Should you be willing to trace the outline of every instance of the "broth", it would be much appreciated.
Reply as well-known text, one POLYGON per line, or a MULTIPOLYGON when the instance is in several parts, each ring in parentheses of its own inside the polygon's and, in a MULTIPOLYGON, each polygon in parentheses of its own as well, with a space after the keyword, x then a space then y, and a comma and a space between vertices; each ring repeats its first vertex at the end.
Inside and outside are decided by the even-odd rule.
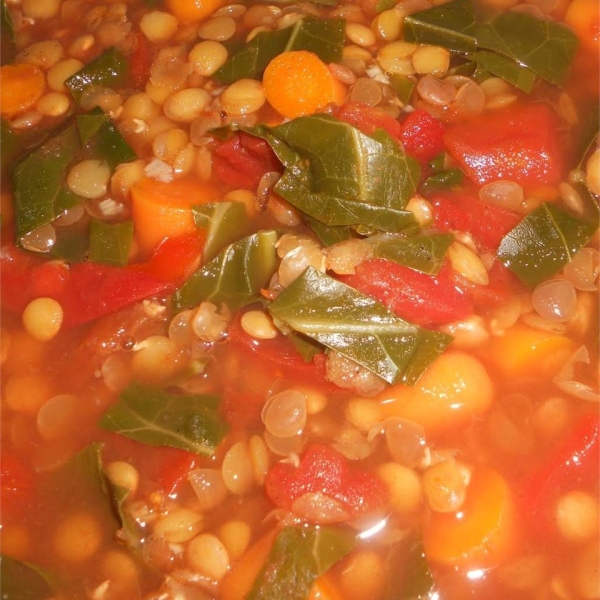
POLYGON ((534 600, 599 598, 598 366, 598 7, 585 0, 525 4, 513 0, 285 3, 164 0, 12 0, 3 6, 1 96, 2 128, 2 403, 1 472, 2 598, 125 600, 356 600, 500 598, 534 600))

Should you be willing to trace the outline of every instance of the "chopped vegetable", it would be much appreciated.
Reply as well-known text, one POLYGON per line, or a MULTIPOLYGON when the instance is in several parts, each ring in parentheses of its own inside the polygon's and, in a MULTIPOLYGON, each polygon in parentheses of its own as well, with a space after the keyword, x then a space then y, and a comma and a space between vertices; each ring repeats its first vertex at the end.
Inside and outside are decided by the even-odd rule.
POLYGON ((423 163, 427 162, 444 150, 444 142, 443 137, 446 130, 445 126, 439 120, 434 118, 426 110, 418 109, 408 115, 408 116, 401 124, 401 129, 399 137, 406 153, 423 163))
POLYGON ((0 556, 0 578, 2 581, 2 597, 6 600, 34 600, 52 597, 53 589, 46 576, 41 570, 30 564, 22 562, 9 556, 0 556), (23 594, 25 589, 27 595, 23 594))
POLYGON ((33 106, 41 96, 45 87, 45 78, 41 69, 34 65, 30 64, 7 64, 0 67, 0 112, 4 116, 10 116, 16 113, 22 112, 33 106))
POLYGON ((133 234, 133 225, 131 221, 127 221, 120 223, 110 224, 94 219, 90 225, 90 260, 110 265, 123 266, 128 262, 133 234))

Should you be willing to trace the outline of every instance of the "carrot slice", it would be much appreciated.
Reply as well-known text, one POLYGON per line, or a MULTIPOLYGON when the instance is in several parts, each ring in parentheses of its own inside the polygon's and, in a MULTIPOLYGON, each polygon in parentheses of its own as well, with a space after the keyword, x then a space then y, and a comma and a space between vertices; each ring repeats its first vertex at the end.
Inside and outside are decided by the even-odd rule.
POLYGON ((423 546, 428 560, 470 569, 491 567, 508 557, 514 548, 517 540, 514 502, 508 483, 499 473, 491 469, 483 467, 475 470, 468 488, 465 502, 459 511, 452 513, 433 512, 425 521, 423 529, 423 546))
POLYGON ((9 64, 0 67, 0 112, 4 115, 9 115, 21 112, 29 108, 36 103, 43 93, 45 85, 45 78, 43 73, 37 66, 29 64, 9 64))
POLYGON ((573 28, 577 34, 582 44, 592 50, 598 51, 600 44, 600 6, 596 0, 573 0, 569 5, 564 18, 565 23, 573 28))
POLYGON ((288 118, 293 118, 312 114, 330 104, 343 105, 346 93, 346 87, 336 79, 326 64, 314 53, 302 50, 284 52, 273 59, 268 65, 263 76, 263 88, 268 101, 279 113, 288 118))
POLYGON ((144 178, 133 185, 131 190, 132 198, 132 211, 137 240, 141 250, 145 253, 149 253, 157 247, 165 238, 180 237, 197 231, 192 212, 193 206, 212 202, 218 200, 218 194, 215 188, 208 184, 189 178, 176 179, 170 182, 161 182, 148 178, 144 178))
POLYGON ((166 4, 167 10, 173 14, 180 22, 187 23, 194 23, 202 20, 208 17, 219 8, 225 4, 225 0, 166 0, 166 4))

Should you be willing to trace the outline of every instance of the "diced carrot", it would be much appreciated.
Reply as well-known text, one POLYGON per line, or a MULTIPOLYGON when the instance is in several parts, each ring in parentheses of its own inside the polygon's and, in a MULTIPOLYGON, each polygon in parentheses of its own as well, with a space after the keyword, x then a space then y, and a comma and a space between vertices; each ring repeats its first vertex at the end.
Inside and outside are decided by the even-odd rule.
POLYGON ((461 352, 450 351, 443 354, 432 363, 414 386, 396 385, 389 388, 377 398, 381 403, 384 415, 388 417, 398 417, 410 420, 420 424, 428 435, 434 435, 460 426, 473 417, 483 414, 489 407, 493 398, 493 388, 489 375, 480 361, 474 357, 461 352))
POLYGON ((312 586, 308 600, 343 600, 341 593, 337 588, 333 582, 331 577, 326 572, 316 580, 312 586))
POLYGON ((600 46, 600 4, 595 0, 572 0, 567 9, 564 19, 565 23, 573 28, 579 37, 581 44, 597 52, 600 46))
POLYGON ((206 183, 188 178, 177 179, 167 183, 148 178, 144 178, 133 185, 131 190, 133 218, 137 240, 141 250, 145 253, 150 253, 166 238, 179 237, 196 232, 196 227, 191 210, 193 206, 207 203, 218 199, 218 194, 215 188, 206 183))
POLYGON ((273 108, 286 117, 293 118, 312 114, 330 104, 343 105, 346 93, 346 87, 335 78, 328 66, 314 53, 302 50, 284 52, 273 59, 268 65, 263 76, 263 88, 267 99, 273 108))
POLYGON ((221 600, 244 600, 247 596, 251 589, 262 568, 265 564, 279 530, 275 529, 262 537, 254 543, 234 565, 221 582, 220 593, 221 600))
POLYGON ((0 112, 4 115, 12 115, 23 111, 34 105, 41 96, 44 90, 45 84, 45 78, 43 73, 37 66, 29 64, 9 64, 0 67, 0 112))
POLYGON ((517 540, 515 508, 513 497, 508 484, 504 478, 496 471, 482 466, 474 471, 468 487, 466 499, 460 510, 454 513, 432 512, 425 520, 423 527, 423 544, 426 557, 430 561, 471 569, 492 567, 508 557, 515 548, 517 540))
POLYGON ((219 8, 225 4, 225 0, 166 0, 166 4, 167 10, 173 14, 180 22, 187 23, 194 23, 202 20, 208 17, 219 8))
POLYGON ((574 342, 567 337, 556 333, 535 329, 526 325, 518 324, 509 329, 502 335, 494 338, 490 344, 489 353, 490 361, 505 375, 509 377, 523 376, 529 373, 542 374, 556 372, 576 349, 574 342))

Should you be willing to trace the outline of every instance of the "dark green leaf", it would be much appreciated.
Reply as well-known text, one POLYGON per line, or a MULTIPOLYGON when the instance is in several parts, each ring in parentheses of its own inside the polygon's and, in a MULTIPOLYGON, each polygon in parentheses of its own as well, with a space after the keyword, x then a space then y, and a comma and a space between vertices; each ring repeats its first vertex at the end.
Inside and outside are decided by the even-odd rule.
POLYGON ((424 234, 407 237, 391 234, 381 234, 367 239, 368 243, 372 246, 375 257, 388 259, 418 271, 432 275, 437 275, 444 261, 447 249, 455 238, 452 234, 424 234))
POLYGON ((65 81, 65 84, 77 101, 85 89, 90 86, 98 86, 112 88, 116 88, 125 84, 128 76, 128 63, 126 57, 118 50, 114 46, 106 50, 101 54, 65 81))
POLYGON ((350 239, 352 236, 352 229, 348 226, 328 226, 314 218, 307 216, 305 219, 307 224, 313 231, 323 246, 330 246, 336 243, 350 239))
POLYGON ((16 49, 13 23, 8 9, 4 0, 1 1, 0 25, 0 64, 3 65, 10 63, 14 58, 16 53, 16 49))
POLYGON ((306 600, 315 580, 354 548, 356 538, 355 534, 347 530, 326 526, 319 527, 285 527, 278 535, 266 563, 255 582, 248 596, 248 600, 306 600))
POLYGON ((278 234, 274 231, 261 231, 228 246, 216 257, 193 274, 175 295, 174 302, 176 309, 181 310, 192 307, 209 300, 217 305, 225 302, 232 310, 259 299, 261 288, 267 287, 276 267, 276 257, 275 244, 278 234))
POLYGON ((411 42, 442 46, 458 52, 473 52, 477 46, 477 40, 474 35, 475 21, 475 12, 473 0, 453 0, 453 1, 419 12, 406 16, 404 22, 404 40, 411 42))
POLYGON ((469 59, 476 63, 478 68, 501 78, 527 93, 530 93, 536 80, 536 74, 526 67, 503 55, 484 50, 481 50, 477 52, 469 55, 469 59))
MULTIPOLYGON (((88 256, 89 250, 89 223, 85 217, 79 220, 78 222, 67 227, 56 227, 56 241, 49 254, 53 258, 70 262, 79 262, 83 260, 88 256)), ((74 195, 75 202, 79 201, 78 197, 74 195)))
POLYGON ((577 151, 574 153, 577 161, 575 164, 576 168, 583 169, 586 160, 600 134, 600 102, 597 98, 596 101, 592 102, 587 106, 581 106, 577 108, 580 116, 580 121, 583 125, 583 129, 577 143, 577 151))
POLYGON ((0 570, 1 596, 2 600, 46 600, 52 596, 53 590, 48 580, 41 570, 32 565, 7 556, 0 556, 0 570))
POLYGON ((290 340, 305 362, 310 362, 316 355, 324 352, 324 347, 312 339, 296 332, 292 332, 287 334, 286 333, 286 338, 290 340))
POLYGON ((80 142, 76 127, 71 125, 33 152, 17 165, 14 171, 14 187, 16 230, 18 239, 40 226, 51 222, 65 210, 65 199, 71 197, 63 182, 66 169, 80 151, 80 142))
POLYGON ((1 176, 4 178, 10 176, 10 171, 16 159, 19 157, 23 150, 23 144, 20 137, 9 127, 7 122, 3 119, 1 121, 0 140, 1 176))
POLYGON ((218 412, 218 397, 202 395, 182 395, 172 394, 152 386, 132 383, 121 394, 118 402, 105 412, 99 423, 101 428, 152 446, 167 446, 187 450, 203 456, 211 456, 226 433, 227 427, 218 412))
POLYGON ((551 203, 544 203, 528 215, 502 239, 497 253, 499 260, 510 269, 527 285, 532 288, 560 271, 573 257, 578 251, 586 245, 596 231, 595 224, 583 221, 551 203))
POLYGON ((565 79, 578 46, 578 39, 575 33, 567 27, 549 19, 538 19, 526 13, 510 11, 501 13, 490 22, 480 25, 477 29, 477 36, 479 47, 497 52, 528 68, 543 79, 557 85, 561 85, 565 79))
POLYGON ((429 600, 435 597, 435 585, 421 542, 408 541, 409 546, 403 541, 395 545, 391 550, 386 561, 386 569, 391 575, 383 600, 429 600))
POLYGON ((136 154, 115 127, 109 117, 98 108, 88 114, 77 116, 77 124, 82 143, 86 150, 86 154, 106 161, 112 170, 118 165, 136 159, 136 154))
POLYGON ((384 231, 400 231, 416 224, 415 216, 403 208, 414 193, 420 174, 419 164, 407 155, 383 130, 373 136, 366 136, 352 126, 325 115, 299 118, 271 130, 266 137, 286 169, 275 187, 276 192, 303 212, 329 226, 361 225, 384 231))
POLYGON ((127 264, 133 239, 133 221, 127 221, 119 223, 111 224, 95 219, 90 222, 90 235, 89 242, 90 260, 110 265, 122 266, 127 264))
POLYGON ((450 342, 451 337, 435 332, 428 332, 439 344, 431 344, 432 338, 426 337, 427 352, 423 354, 420 347, 420 328, 410 324, 393 314, 382 304, 331 277, 310 267, 269 305, 270 312, 293 329, 305 335, 359 363, 389 383, 393 383, 403 380, 409 368, 411 382, 420 369, 424 370, 434 357, 428 349, 443 348, 450 342))
POLYGON ((206 237, 203 252, 204 261, 211 261, 218 252, 228 245, 247 233, 248 229, 247 213, 244 204, 237 202, 221 202, 217 203, 194 206, 192 210, 195 224, 206 231, 206 237))
POLYGON ((421 191, 425 194, 431 193, 438 190, 445 189, 450 189, 461 184, 464 176, 462 171, 457 168, 455 169, 450 169, 446 171, 442 171, 431 176, 426 179, 422 186, 421 191))
POLYGON ((415 86, 415 82, 409 77, 398 75, 391 75, 389 78, 391 87, 395 92, 398 98, 404 106, 410 104, 411 99, 415 86))
POLYGON ((213 76, 222 83, 229 84, 241 78, 260 78, 268 63, 278 55, 285 51, 292 50, 308 50, 315 53, 325 62, 334 62, 340 59, 344 41, 344 22, 340 19, 323 20, 306 17, 290 27, 281 30, 261 32, 254 37, 250 42, 228 59, 226 63, 213 76))
POLYGON ((397 0, 378 0, 377 4, 375 9, 377 13, 380 13, 385 11, 391 9, 396 6, 397 2, 397 0))

